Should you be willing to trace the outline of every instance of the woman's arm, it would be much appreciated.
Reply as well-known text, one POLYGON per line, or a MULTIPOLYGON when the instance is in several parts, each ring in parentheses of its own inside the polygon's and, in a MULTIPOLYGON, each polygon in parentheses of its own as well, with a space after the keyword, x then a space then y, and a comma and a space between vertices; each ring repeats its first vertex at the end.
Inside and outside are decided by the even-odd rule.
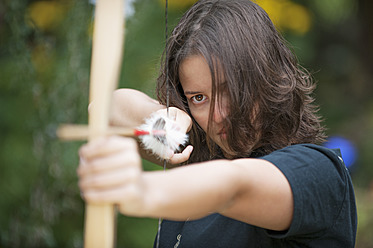
POLYGON ((213 161, 175 169, 166 173, 144 173, 145 190, 147 188, 152 217, 161 216, 165 218, 178 220, 195 219, 217 212, 228 217, 261 227, 274 230, 284 230, 289 227, 292 219, 293 203, 291 189, 284 175, 272 163, 259 159, 242 159, 238 160, 225 160, 213 161))
POLYGON ((82 161, 78 171, 80 178, 80 186, 86 201, 117 203, 122 214, 145 217, 159 217, 177 220, 195 219, 217 212, 229 217, 254 225, 273 230, 285 230, 290 226, 293 212, 293 201, 291 188, 284 175, 271 163, 260 159, 219 160, 191 165, 164 172, 142 172, 141 167, 141 161, 137 151, 137 145, 130 139, 114 137, 85 145, 80 152, 82 161))
POLYGON ((110 124, 114 126, 131 127, 131 128, 136 127, 144 123, 144 120, 150 116, 153 112, 167 108, 161 104, 144 93, 133 89, 119 89, 113 92, 112 105, 111 110, 109 118, 110 124))

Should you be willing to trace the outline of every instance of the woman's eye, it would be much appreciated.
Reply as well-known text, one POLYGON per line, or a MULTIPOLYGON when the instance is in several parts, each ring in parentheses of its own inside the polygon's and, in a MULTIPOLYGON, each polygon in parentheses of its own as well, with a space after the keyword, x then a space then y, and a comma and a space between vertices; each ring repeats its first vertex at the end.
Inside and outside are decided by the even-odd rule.
POLYGON ((198 95, 194 95, 196 96, 191 97, 191 100, 196 103, 200 103, 204 101, 206 98, 204 95, 200 94, 198 95))

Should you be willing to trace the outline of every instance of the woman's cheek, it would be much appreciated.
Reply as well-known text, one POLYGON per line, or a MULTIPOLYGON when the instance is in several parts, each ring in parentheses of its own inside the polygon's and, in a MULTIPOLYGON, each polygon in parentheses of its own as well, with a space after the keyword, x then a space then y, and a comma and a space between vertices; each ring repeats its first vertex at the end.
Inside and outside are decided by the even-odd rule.
POLYGON ((191 108, 191 113, 192 115, 195 120, 199 125, 206 133, 207 130, 208 116, 209 112, 205 113, 203 111, 199 111, 193 110, 191 108))

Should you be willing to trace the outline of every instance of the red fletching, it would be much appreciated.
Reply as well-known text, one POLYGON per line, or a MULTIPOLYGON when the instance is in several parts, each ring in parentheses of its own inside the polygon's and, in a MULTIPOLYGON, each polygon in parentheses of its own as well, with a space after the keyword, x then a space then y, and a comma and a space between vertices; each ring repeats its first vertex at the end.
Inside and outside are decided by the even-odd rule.
POLYGON ((137 136, 148 135, 151 133, 149 131, 143 130, 139 130, 135 129, 134 131, 134 135, 137 136))
POLYGON ((166 131, 164 130, 153 130, 149 131, 145 130, 141 130, 135 129, 134 131, 134 135, 137 136, 149 135, 158 136, 164 136, 166 135, 166 131))

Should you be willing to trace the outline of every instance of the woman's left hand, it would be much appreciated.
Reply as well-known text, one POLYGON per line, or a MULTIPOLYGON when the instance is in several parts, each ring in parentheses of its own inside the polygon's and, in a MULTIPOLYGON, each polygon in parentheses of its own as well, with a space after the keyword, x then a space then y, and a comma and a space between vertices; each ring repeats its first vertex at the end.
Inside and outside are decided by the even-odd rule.
POLYGON ((101 204, 106 203, 119 205, 120 211, 135 215, 141 215, 144 204, 143 193, 144 189, 144 185, 142 181, 142 172, 141 159, 138 152, 138 146, 135 140, 131 138, 127 138, 112 136, 113 137, 102 138, 92 141, 87 144, 82 146, 79 152, 80 158, 80 164, 77 171, 79 178, 79 186, 83 197, 87 202, 101 204))

